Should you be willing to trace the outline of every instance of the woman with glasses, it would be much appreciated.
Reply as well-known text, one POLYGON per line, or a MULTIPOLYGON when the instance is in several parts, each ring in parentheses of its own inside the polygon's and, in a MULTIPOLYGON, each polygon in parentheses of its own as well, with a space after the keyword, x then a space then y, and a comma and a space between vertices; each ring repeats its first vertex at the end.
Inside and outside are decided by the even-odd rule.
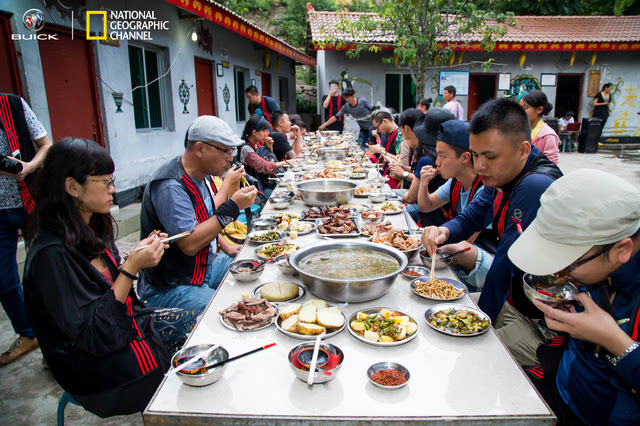
POLYGON ((177 351, 184 343, 197 318, 198 311, 169 310, 157 311, 140 303, 132 285, 141 269, 156 266, 169 245, 161 241, 168 235, 155 233, 142 240, 123 262, 114 243, 113 218, 110 213, 114 192, 114 164, 108 153, 93 141, 66 137, 54 145, 47 153, 40 178, 42 183, 35 194, 35 209, 30 219, 29 248, 25 266, 24 289, 26 310, 46 361, 57 381, 84 408, 102 417, 138 412, 143 410, 168 369, 170 353, 177 351))

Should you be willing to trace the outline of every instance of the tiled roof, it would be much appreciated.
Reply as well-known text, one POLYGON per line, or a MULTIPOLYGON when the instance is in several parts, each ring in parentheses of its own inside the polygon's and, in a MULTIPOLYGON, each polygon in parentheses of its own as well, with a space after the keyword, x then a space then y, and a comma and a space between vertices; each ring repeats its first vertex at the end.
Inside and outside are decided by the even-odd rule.
MULTIPOLYGON (((536 43, 587 42, 631 42, 640 41, 640 16, 515 16, 518 21, 517 26, 508 28, 508 34, 495 41, 500 42, 536 43)), ((308 13, 313 42, 321 42, 329 36, 335 37, 347 43, 363 42, 388 43, 393 43, 395 36, 370 33, 360 38, 341 34, 337 28, 342 16, 334 12, 324 12, 312 11, 308 13)), ((354 21, 364 14, 352 12, 344 16, 350 20, 354 21)), ((471 37, 461 40, 448 40, 459 42, 473 42, 480 41, 475 37, 471 37)))

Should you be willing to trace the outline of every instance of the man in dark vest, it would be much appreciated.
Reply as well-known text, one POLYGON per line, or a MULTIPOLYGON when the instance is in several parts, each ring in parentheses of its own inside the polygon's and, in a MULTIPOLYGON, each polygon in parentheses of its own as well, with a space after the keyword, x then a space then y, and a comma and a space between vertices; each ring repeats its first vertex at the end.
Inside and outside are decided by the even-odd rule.
POLYGON ((245 95, 248 101, 248 108, 250 115, 256 114, 262 116, 269 122, 271 122, 271 114, 275 111, 280 109, 279 105, 273 98, 266 96, 262 96, 260 95, 256 86, 251 85, 245 89, 245 95))
POLYGON ((155 230, 166 232, 170 236, 189 231, 189 235, 171 244, 157 267, 144 270, 138 288, 140 299, 154 306, 204 310, 224 276, 233 258, 218 250, 217 237, 221 230, 238 218, 240 210, 250 207, 254 202, 257 190, 252 186, 236 191, 230 199, 216 206, 207 184, 210 175, 221 176, 229 169, 237 147, 243 143, 225 122, 215 116, 200 116, 192 123, 187 133, 187 142, 185 152, 160 167, 153 176, 147 186, 143 197, 141 215, 141 235, 148 235, 155 230))
POLYGON ((19 229, 24 229, 26 215, 35 207, 29 188, 33 180, 33 174, 41 165, 48 149, 52 145, 46 131, 27 104, 21 97, 11 94, 0 94, 0 300, 4 309, 12 324, 14 330, 19 336, 12 345, 9 350, 0 355, 0 366, 7 365, 39 347, 25 313, 23 291, 20 281, 16 257, 19 229))
MULTIPOLYGON (((327 121, 338 113, 342 107, 346 102, 345 98, 342 95, 338 94, 338 82, 334 79, 329 82, 329 86, 330 90, 328 95, 324 95, 322 99, 323 103, 322 105, 325 113, 324 116, 325 121, 327 121)), ((327 126, 326 130, 340 131, 341 133, 344 129, 344 116, 337 118, 335 122, 327 126)))
POLYGON ((530 125, 525 111, 516 102, 504 98, 486 102, 475 113, 470 123, 470 150, 474 158, 474 166, 485 186, 483 192, 472 201, 463 212, 442 226, 426 228, 421 240, 429 252, 433 253, 439 244, 454 243, 470 238, 473 234, 486 228, 490 223, 500 236, 500 242, 497 248, 492 265, 487 275, 479 301, 480 308, 489 315, 501 339, 521 366, 535 364, 537 346, 555 334, 547 329, 540 313, 525 296, 522 284, 522 272, 507 258, 507 252, 519 234, 518 227, 525 229, 535 217, 540 204, 540 197, 553 181, 563 175, 558 167, 536 148, 532 147, 530 125))

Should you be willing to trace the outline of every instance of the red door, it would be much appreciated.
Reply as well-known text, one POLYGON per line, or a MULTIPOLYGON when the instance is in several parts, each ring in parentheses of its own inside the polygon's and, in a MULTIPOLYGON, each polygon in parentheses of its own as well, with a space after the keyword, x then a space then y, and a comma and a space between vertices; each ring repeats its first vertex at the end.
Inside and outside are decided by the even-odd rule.
MULTIPOLYGON (((63 30, 45 28, 40 33, 48 33, 57 35, 58 40, 39 40, 39 47, 52 131, 51 139, 55 141, 68 136, 84 138, 95 141, 104 146, 101 123, 97 99, 97 88, 94 74, 92 70, 95 69, 91 44, 83 38, 76 31, 74 40, 63 30)), ((115 110, 115 103, 110 104, 115 110)))
POLYGON ((467 120, 470 121, 473 114, 481 105, 487 101, 496 97, 496 88, 497 74, 484 74, 471 74, 469 80, 469 91, 467 113, 467 120))
POLYGON ((271 97, 271 75, 267 73, 262 72, 261 77, 262 86, 261 95, 271 97))
POLYGON ((195 57, 195 74, 197 98, 198 116, 205 115, 215 115, 215 103, 213 75, 213 62, 195 57))
POLYGON ((18 69, 17 59, 14 41, 10 39, 12 33, 10 23, 9 16, 0 12, 0 58, 2 58, 0 61, 0 93, 10 93, 22 96, 22 89, 18 69))

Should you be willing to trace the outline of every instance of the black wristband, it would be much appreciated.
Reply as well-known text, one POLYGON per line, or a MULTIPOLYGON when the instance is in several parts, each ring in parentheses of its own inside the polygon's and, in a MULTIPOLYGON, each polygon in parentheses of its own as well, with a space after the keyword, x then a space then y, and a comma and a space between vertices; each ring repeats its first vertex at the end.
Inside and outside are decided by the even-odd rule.
POLYGON ((123 269, 125 268, 121 267, 118 269, 120 270, 118 271, 126 277, 134 281, 138 279, 138 277, 137 276, 130 273, 123 269))
POLYGON ((237 205, 234 201, 230 199, 221 204, 214 212, 214 214, 218 219, 223 229, 230 223, 236 220, 240 214, 239 209, 237 205))

